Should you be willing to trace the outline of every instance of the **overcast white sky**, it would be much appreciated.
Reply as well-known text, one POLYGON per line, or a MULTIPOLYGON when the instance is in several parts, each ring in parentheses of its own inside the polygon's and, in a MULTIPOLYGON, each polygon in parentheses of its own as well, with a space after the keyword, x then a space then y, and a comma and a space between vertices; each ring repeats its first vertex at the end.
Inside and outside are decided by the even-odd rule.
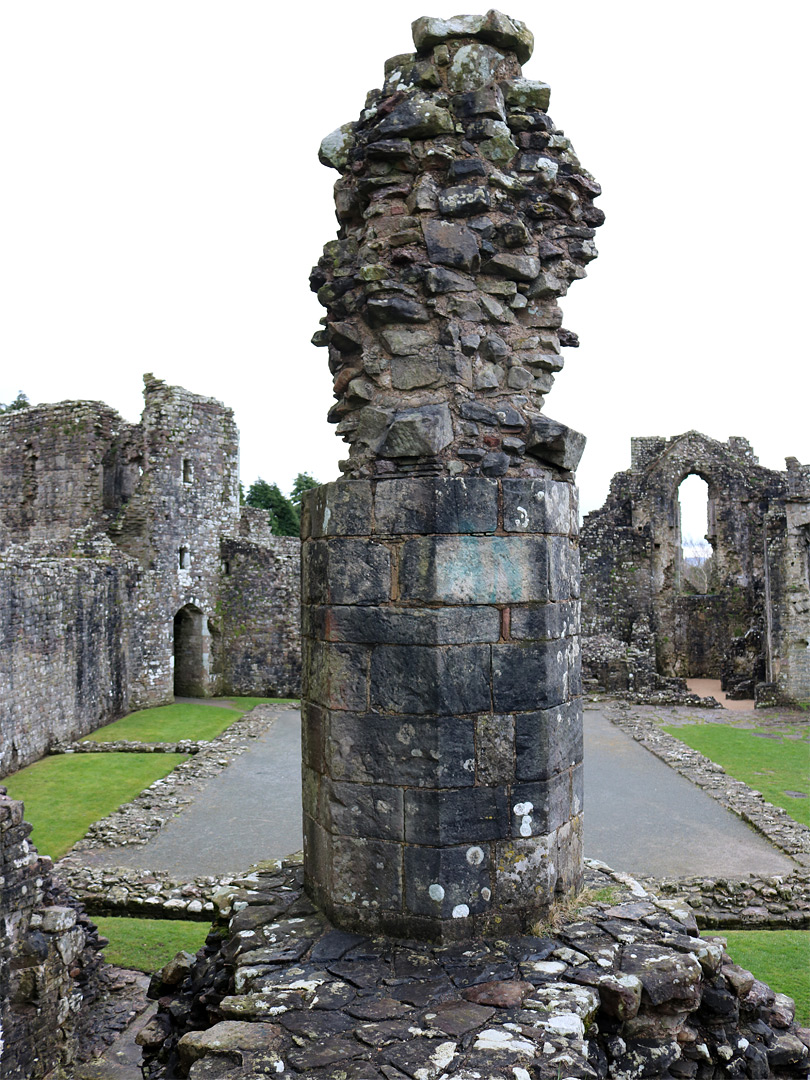
MULTIPOLYGON (((320 138, 360 113, 367 90, 381 84, 384 59, 412 49, 410 22, 418 16, 484 10, 484 5, 348 0, 339 3, 282 5, 266 0, 1 0, 0 31, 0 402, 24 390, 33 402, 88 398, 106 401, 132 421, 140 415, 143 372, 220 399, 233 408, 242 434, 242 476, 246 485, 260 475, 288 490, 297 471, 332 480, 345 449, 324 418, 332 399, 325 352, 308 344, 323 311, 308 291, 307 274, 336 228, 330 191, 337 174, 317 163, 320 138)), ((571 138, 584 165, 601 181, 607 222, 596 237, 601 256, 563 302, 565 325, 581 337, 546 404, 549 415, 584 432, 590 441, 578 475, 584 511, 602 505, 612 473, 629 466, 629 437, 699 429, 716 438, 747 435, 764 465, 781 470, 786 454, 810 461, 806 313, 807 183, 807 5, 795 2, 567 0, 543 4, 509 0, 504 9, 534 30, 537 46, 524 74, 551 83, 551 115, 571 138)))

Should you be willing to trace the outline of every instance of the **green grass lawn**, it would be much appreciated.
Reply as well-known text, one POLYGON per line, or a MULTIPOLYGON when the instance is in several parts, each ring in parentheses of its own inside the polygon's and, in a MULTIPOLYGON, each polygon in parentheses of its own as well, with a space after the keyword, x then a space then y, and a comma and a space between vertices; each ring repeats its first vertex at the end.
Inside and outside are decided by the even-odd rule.
POLYGON ((209 740, 220 734, 239 717, 256 705, 267 703, 286 703, 292 699, 248 697, 206 699, 218 704, 192 703, 180 702, 169 705, 136 711, 97 730, 83 738, 93 741, 112 741, 121 739, 146 742, 175 742, 182 739, 209 740))
POLYGON ((213 739, 243 714, 246 709, 238 709, 201 704, 178 703, 170 705, 135 711, 83 737, 93 741, 112 741, 122 739, 147 742, 175 742, 182 739, 206 740, 213 739))
POLYGON ((176 754, 90 753, 47 757, 2 780, 11 797, 25 802, 25 819, 34 826, 32 838, 40 853, 58 859, 83 836, 92 823, 108 815, 120 805, 130 801, 153 782, 171 772, 187 756, 176 754))
MULTIPOLYGON (((728 939, 727 951, 736 963, 752 972, 760 980, 767 983, 774 991, 786 994, 796 1001, 796 1021, 805 1026, 810 1023, 810 931, 787 930, 783 931, 731 931, 723 930, 717 932, 728 939)), ((703 931, 705 936, 711 936, 712 931, 703 931)))
POLYGON ((111 942, 103 951, 106 962, 122 967, 141 971, 149 974, 160 969, 179 952, 184 950, 193 954, 203 945, 210 928, 207 922, 179 920, 108 917, 93 917, 93 921, 98 927, 100 933, 111 942))
POLYGON ((740 728, 718 723, 702 723, 679 726, 667 726, 663 729, 723 767, 730 775, 762 793, 768 801, 783 808, 797 821, 810 826, 810 779, 810 741, 805 737, 795 739, 769 729, 765 738, 755 729, 740 728), (787 791, 803 793, 805 798, 788 795, 787 791))

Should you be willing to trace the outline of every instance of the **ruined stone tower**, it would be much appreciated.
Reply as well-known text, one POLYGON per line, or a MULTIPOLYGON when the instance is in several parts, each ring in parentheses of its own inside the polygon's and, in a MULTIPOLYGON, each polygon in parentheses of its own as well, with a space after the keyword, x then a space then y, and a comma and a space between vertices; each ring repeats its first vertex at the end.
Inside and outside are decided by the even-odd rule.
POLYGON ((557 300, 596 254, 593 230, 604 218, 592 202, 600 189, 546 113, 550 88, 521 76, 534 41, 526 26, 492 10, 485 16, 417 20, 412 27, 417 52, 387 61, 383 89, 370 92, 360 118, 324 139, 320 159, 341 173, 335 187, 339 238, 327 245, 310 281, 327 313, 314 343, 328 347, 336 401, 328 417, 351 447, 339 480, 310 494, 303 525, 304 735, 305 868, 309 892, 339 925, 438 939, 525 930, 559 894, 576 887, 581 873, 582 781, 576 488, 572 481, 585 438, 543 415, 544 399, 563 363, 560 346, 577 344, 576 336, 562 329, 557 300))

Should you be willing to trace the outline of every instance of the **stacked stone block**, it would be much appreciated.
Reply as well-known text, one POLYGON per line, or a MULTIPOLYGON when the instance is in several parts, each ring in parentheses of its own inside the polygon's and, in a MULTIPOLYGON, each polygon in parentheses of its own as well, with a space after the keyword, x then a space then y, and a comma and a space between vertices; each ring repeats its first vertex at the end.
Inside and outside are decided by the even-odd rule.
POLYGON ((523 23, 494 10, 482 16, 419 19, 412 25, 416 52, 387 60, 383 87, 369 92, 362 115, 322 140, 320 160, 341 173, 334 190, 340 230, 312 272, 311 285, 328 312, 313 342, 328 348, 336 402, 328 416, 351 449, 340 470, 349 478, 421 474, 551 477, 576 470, 585 438, 543 415, 544 401, 563 365, 562 347, 578 345, 577 336, 563 328, 558 300, 598 254, 592 239, 605 214, 593 204, 601 189, 580 162, 567 135, 548 116, 549 86, 523 77, 521 65, 531 57, 534 37, 523 23))
POLYGON ((582 747, 578 641, 578 561, 576 489, 561 481, 475 478, 337 482, 308 494, 304 520, 303 571, 304 683, 303 687, 305 858, 308 888, 318 903, 339 925, 435 940, 525 930, 545 912, 555 895, 577 886, 581 869, 582 747))

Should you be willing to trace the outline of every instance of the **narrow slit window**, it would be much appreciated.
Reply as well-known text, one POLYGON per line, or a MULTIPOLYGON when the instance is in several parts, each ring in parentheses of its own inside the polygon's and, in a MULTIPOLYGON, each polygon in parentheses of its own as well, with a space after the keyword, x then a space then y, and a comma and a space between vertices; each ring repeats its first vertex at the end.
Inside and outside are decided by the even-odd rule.
POLYGON ((179 565, 180 569, 189 569, 191 565, 191 558, 189 548, 182 546, 179 549, 179 565))
POLYGON ((190 484, 193 482, 193 464, 190 458, 184 458, 182 464, 182 473, 183 483, 190 484))

